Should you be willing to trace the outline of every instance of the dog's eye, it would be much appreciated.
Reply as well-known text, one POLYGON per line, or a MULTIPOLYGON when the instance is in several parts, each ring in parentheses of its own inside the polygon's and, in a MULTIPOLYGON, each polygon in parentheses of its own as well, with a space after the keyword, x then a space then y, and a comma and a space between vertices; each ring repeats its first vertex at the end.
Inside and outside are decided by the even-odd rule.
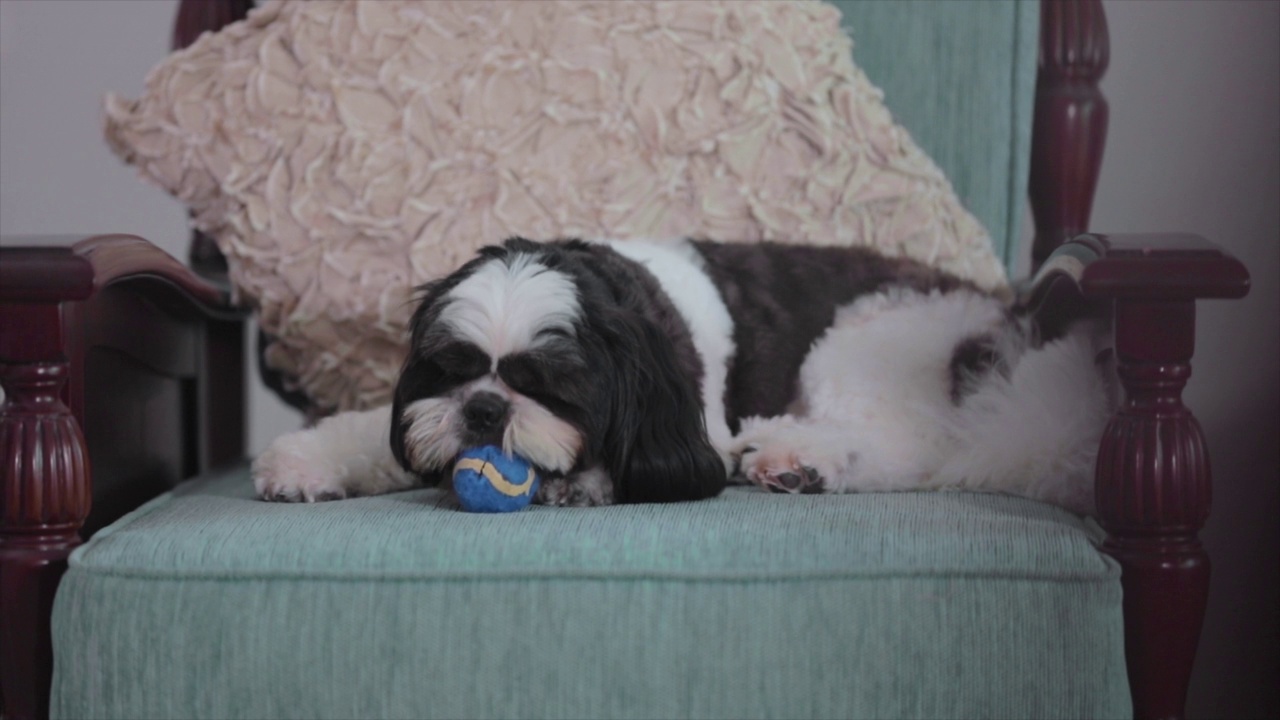
POLYGON ((445 374, 467 380, 473 379, 483 376, 488 372, 490 365, 490 358, 476 346, 466 343, 456 343, 443 348, 431 359, 445 374))
POLYGON ((513 389, 524 394, 537 393, 547 385, 546 375, 543 367, 534 357, 527 355, 515 355, 502 358, 498 364, 498 373, 500 378, 513 389))

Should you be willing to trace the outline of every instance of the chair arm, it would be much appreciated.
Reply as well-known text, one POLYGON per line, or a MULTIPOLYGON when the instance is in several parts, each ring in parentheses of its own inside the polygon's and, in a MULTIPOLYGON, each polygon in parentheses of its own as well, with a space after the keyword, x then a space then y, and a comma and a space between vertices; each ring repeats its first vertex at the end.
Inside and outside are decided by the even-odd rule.
POLYGON ((1118 375, 1125 397, 1104 431, 1095 470, 1097 508, 1100 524, 1109 533, 1103 547, 1122 567, 1127 659, 1135 710, 1139 717, 1180 718, 1207 600, 1210 562, 1197 537, 1208 516, 1211 496, 1211 474, 1208 451, 1200 425, 1181 399, 1194 349, 1196 299, 1241 298, 1250 290, 1249 273, 1236 258, 1199 236, 1183 234, 1080 235, 1053 252, 1023 294, 1022 304, 1039 319, 1047 337, 1059 332, 1072 317, 1102 313, 1112 319, 1118 375))
POLYGON ((0 379, 5 395, 0 411, 0 568, 4 586, 0 598, 0 685, 7 719, 47 716, 51 663, 48 620, 53 594, 69 553, 89 533, 182 478, 240 457, 244 453, 243 309, 233 304, 229 290, 200 278, 169 255, 140 237, 108 235, 82 239, 71 237, 6 238, 0 250, 0 379))
POLYGON ((1078 235, 1052 253, 1026 289, 1031 297, 1042 298, 1054 283, 1065 280, 1075 285, 1081 295, 1091 298, 1205 299, 1244 297, 1249 291, 1249 274, 1241 263, 1220 247, 1197 235, 1181 233, 1111 235, 1093 234, 1078 235))
POLYGON ((213 314, 235 310, 227 290, 197 276, 173 257, 145 239, 130 235, 99 235, 79 240, 75 237, 45 236, 7 238, 2 249, 4 263, 0 267, 0 302, 11 303, 81 300, 116 282, 146 277, 170 283, 213 314))

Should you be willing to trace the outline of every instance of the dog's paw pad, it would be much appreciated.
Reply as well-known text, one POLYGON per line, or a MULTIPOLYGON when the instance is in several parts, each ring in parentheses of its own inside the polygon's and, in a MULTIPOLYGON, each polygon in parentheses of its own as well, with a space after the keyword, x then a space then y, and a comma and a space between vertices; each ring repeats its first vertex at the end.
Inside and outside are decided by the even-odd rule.
POLYGON ((827 487, 822 472, 788 454, 780 457, 755 453, 744 455, 744 461, 740 473, 752 483, 773 493, 786 494, 816 494, 823 493, 827 487))
POLYGON ((784 472, 775 476, 776 482, 784 489, 791 492, 798 491, 803 485, 807 484, 805 481, 805 473, 784 472))
POLYGON ((752 480, 771 492, 786 494, 818 494, 823 492, 825 488, 825 481, 816 470, 807 466, 800 466, 793 471, 775 472, 767 471, 756 473, 752 480))

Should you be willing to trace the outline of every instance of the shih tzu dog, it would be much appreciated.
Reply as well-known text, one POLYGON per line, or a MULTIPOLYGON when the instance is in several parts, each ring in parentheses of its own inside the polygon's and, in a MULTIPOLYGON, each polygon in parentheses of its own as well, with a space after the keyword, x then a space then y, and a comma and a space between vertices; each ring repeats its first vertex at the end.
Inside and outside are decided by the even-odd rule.
POLYGON ((538 503, 581 506, 708 499, 737 479, 780 494, 960 488, 1015 493, 1091 513, 1093 459, 1112 401, 1093 332, 1077 331, 1040 346, 1000 298, 926 265, 860 248, 701 242, 535 242, 517 238, 484 250, 456 272, 424 287, 412 321, 408 354, 390 407, 343 413, 275 441, 253 466, 256 488, 262 499, 284 501, 330 500, 446 483, 459 450, 491 444, 529 460, 544 476, 538 503))

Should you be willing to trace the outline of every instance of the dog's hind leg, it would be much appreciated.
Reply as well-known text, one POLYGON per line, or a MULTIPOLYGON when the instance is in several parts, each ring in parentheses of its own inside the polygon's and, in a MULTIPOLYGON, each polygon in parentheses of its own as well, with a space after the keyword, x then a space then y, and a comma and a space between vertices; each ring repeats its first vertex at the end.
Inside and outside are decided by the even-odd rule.
POLYGON ((856 423, 836 418, 786 418, 754 419, 745 424, 735 456, 739 475, 748 481, 772 492, 785 493, 833 493, 916 489, 926 487, 943 454, 946 438, 938 436, 933 427, 899 422, 882 423, 869 432, 859 432, 856 423))
POLYGON ((1000 337, 1008 322, 1001 303, 986 295, 968 291, 929 294, 897 289, 863 298, 839 310, 831 327, 808 354, 800 372, 800 415, 746 419, 733 447, 739 473, 747 480, 775 492, 841 492, 930 488, 938 469, 956 448, 951 423, 957 407, 957 389, 962 383, 953 366, 959 348, 972 338, 1000 337))

